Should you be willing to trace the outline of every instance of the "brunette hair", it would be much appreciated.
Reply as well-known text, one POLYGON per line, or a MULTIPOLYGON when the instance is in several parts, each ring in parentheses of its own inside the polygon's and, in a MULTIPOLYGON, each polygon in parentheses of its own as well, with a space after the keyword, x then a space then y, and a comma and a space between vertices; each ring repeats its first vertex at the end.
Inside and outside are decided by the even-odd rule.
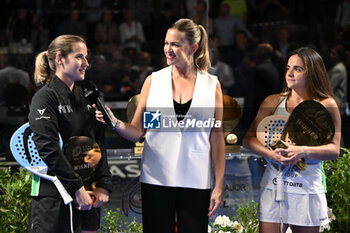
POLYGON ((189 43, 191 45, 195 43, 197 43, 199 46, 197 50, 193 55, 194 64, 196 68, 202 71, 207 71, 210 67, 211 66, 209 56, 208 43, 208 39, 207 34, 203 26, 195 24, 191 19, 183 18, 178 20, 169 28, 175 29, 181 32, 185 32, 186 39, 189 43))
POLYGON ((34 79, 36 83, 41 83, 45 84, 49 82, 56 70, 56 65, 55 58, 58 53, 65 57, 72 51, 72 44, 80 42, 86 44, 85 40, 81 37, 76 35, 62 35, 55 38, 50 44, 47 51, 44 51, 38 54, 36 58, 35 63, 34 79))
MULTIPOLYGON (((288 57, 287 61, 291 56, 296 55, 301 58, 305 67, 306 86, 307 90, 311 95, 314 99, 321 100, 330 97, 334 97, 331 85, 329 79, 328 74, 321 56, 314 50, 310 48, 306 47, 301 47, 291 52, 288 57)), ((283 90, 286 95, 290 95, 290 90, 287 86, 285 81, 283 90)))

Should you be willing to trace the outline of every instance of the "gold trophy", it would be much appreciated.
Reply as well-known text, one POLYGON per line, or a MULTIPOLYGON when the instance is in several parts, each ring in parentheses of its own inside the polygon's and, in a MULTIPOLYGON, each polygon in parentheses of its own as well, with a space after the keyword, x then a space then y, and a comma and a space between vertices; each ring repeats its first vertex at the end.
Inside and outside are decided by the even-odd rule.
POLYGON ((226 147, 225 145, 226 152, 238 152, 240 151, 240 147, 239 145, 235 145, 237 142, 237 137, 233 132, 233 131, 238 124, 241 116, 241 109, 239 103, 233 98, 227 95, 223 94, 223 129, 225 140, 226 147))
MULTIPOLYGON (((135 95, 129 100, 129 101, 126 108, 126 114, 127 120, 129 123, 131 122, 137 107, 139 100, 139 94, 135 95)), ((135 156, 141 156, 143 151, 144 142, 144 139, 142 139, 138 142, 136 142, 134 147, 133 150, 135 156)))

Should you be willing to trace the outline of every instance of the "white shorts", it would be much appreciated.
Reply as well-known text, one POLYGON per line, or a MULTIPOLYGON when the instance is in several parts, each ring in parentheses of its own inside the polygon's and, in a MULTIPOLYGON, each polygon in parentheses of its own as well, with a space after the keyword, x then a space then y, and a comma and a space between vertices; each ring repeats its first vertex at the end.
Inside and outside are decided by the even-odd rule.
POLYGON ((299 226, 319 226, 329 224, 327 202, 326 197, 324 193, 316 194, 304 194, 284 193, 284 201, 275 201, 276 194, 276 190, 266 189, 260 189, 260 201, 259 205, 258 216, 259 220, 263 222, 280 223, 289 224, 299 226))

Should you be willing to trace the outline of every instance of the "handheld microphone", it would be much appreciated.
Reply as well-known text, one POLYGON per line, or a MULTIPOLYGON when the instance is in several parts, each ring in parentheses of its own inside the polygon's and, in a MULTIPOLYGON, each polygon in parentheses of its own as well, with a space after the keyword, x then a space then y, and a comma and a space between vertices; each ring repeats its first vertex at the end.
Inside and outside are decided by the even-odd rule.
POLYGON ((99 97, 99 92, 96 86, 91 83, 89 83, 90 88, 84 87, 84 96, 90 101, 95 104, 98 110, 102 112, 103 116, 103 118, 107 124, 109 126, 113 128, 115 127, 115 124, 113 124, 112 119, 112 118, 107 111, 101 101, 99 97))

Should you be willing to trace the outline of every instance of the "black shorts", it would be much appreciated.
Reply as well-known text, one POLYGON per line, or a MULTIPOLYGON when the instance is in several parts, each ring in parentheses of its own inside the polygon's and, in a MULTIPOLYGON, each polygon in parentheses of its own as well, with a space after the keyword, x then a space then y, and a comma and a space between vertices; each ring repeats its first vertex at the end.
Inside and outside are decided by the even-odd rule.
MULTIPOLYGON (((53 197, 32 197, 31 200, 30 218, 29 221, 28 231, 32 233, 71 233, 70 226, 70 214, 69 205, 65 205, 61 198, 53 197)), ((94 208, 89 211, 81 211, 77 210, 75 205, 72 202, 73 216, 73 226, 74 232, 79 232, 82 230, 88 230, 93 231, 98 229, 100 225, 100 208, 94 208)))

